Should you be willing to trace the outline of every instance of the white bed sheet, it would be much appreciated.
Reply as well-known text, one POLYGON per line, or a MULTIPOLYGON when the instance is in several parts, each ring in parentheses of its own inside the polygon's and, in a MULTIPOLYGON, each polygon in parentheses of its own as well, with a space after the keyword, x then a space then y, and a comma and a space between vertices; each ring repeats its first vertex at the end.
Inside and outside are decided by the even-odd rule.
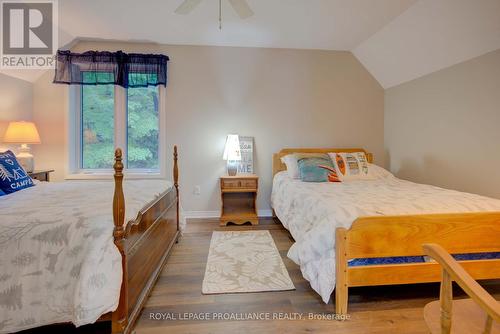
POLYGON ((289 230, 295 241, 288 253, 288 257, 300 266, 304 278, 310 282, 311 286, 327 304, 335 286, 335 271, 334 234, 337 227, 349 228, 358 217, 365 216, 479 212, 492 211, 500 211, 500 200, 406 181, 397 178, 388 172, 378 174, 377 180, 363 180, 338 183, 308 183, 290 178, 286 171, 275 174, 271 198, 272 206, 285 228, 289 230))
MULTIPOLYGON (((110 181, 70 181, 58 183, 40 182, 35 186, 0 198, 0 333, 6 333, 59 322, 71 322, 78 326, 94 322, 103 314, 115 310, 118 304, 122 276, 121 257, 113 241, 112 232, 114 227, 112 215, 112 203, 114 183, 110 181)), ((126 201, 125 222, 135 218, 139 210, 172 186, 172 182, 155 180, 124 180, 124 190, 126 201)))

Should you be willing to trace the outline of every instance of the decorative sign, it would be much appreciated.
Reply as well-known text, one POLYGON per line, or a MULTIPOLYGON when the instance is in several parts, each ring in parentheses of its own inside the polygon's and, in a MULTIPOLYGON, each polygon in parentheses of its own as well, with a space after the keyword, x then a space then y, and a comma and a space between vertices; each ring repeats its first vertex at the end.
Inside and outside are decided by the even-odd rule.
POLYGON ((238 173, 245 174, 254 174, 253 157, 253 137, 239 136, 241 159, 238 164, 238 173))

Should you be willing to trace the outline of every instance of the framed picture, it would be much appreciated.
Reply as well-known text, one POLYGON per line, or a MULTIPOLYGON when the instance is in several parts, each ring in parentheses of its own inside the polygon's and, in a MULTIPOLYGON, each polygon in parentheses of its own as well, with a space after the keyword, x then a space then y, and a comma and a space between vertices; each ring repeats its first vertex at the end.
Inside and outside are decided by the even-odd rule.
POLYGON ((238 173, 245 174, 254 174, 253 158, 254 138, 246 136, 239 136, 240 148, 241 156, 241 160, 238 165, 238 173))

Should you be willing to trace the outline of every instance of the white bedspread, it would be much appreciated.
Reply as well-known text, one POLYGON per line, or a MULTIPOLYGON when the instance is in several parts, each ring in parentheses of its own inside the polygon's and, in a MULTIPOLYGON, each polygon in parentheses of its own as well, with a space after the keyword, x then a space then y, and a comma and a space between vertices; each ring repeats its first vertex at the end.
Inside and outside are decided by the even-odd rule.
MULTIPOLYGON (((113 242, 112 232, 114 227, 112 215, 113 181, 73 181, 59 183, 42 182, 33 187, 0 198, 0 333, 6 333, 58 322, 72 322, 78 326, 94 322, 103 314, 117 308, 122 277, 121 257, 113 242)), ((126 202, 126 221, 134 219, 140 209, 172 186, 169 181, 147 180, 125 180, 124 187, 126 202)))
POLYGON ((308 280, 315 291, 319 293, 325 303, 329 301, 335 285, 335 268, 334 235, 336 227, 348 228, 360 216, 450 213, 500 211, 500 200, 480 196, 401 180, 388 173, 373 180, 352 181, 340 183, 308 183, 290 178, 286 172, 280 172, 274 177, 272 195, 272 205, 279 219, 292 235, 295 240, 287 256, 300 266, 304 278, 308 280))

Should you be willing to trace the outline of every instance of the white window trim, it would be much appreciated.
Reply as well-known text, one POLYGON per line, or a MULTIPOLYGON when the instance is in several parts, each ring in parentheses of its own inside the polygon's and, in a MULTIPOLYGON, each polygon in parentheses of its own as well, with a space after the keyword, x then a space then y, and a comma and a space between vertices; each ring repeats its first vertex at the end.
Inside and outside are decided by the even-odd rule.
MULTIPOLYGON (((69 85, 68 102, 68 166, 65 178, 67 180, 109 179, 114 173, 114 169, 81 169, 81 141, 82 137, 81 130, 81 85, 69 85)), ((159 170, 137 169, 124 169, 124 174, 126 178, 133 179, 167 179, 166 146, 166 106, 165 102, 166 90, 164 86, 158 84, 159 112, 159 143, 158 148, 159 170)), ((126 113, 127 93, 126 89, 120 86, 115 86, 115 148, 120 147, 126 157, 127 142, 126 133, 126 113)))

